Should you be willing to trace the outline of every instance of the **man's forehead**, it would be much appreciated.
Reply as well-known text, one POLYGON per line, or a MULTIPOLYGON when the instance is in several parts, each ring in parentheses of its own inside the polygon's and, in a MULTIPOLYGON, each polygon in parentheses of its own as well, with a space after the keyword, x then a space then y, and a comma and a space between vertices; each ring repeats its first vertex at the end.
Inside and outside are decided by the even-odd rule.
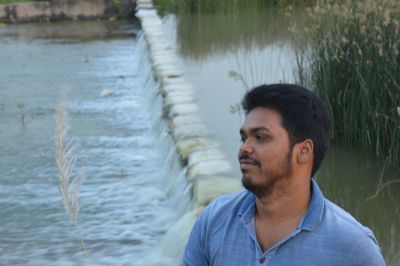
POLYGON ((281 116, 278 112, 273 109, 267 108, 259 108, 254 109, 247 114, 241 128, 241 130, 247 131, 252 130, 252 131, 257 130, 262 130, 262 129, 271 131, 276 128, 282 128, 282 121, 281 116))
POLYGON ((243 127, 240 128, 240 133, 243 134, 241 133, 251 132, 255 133, 257 132, 261 132, 265 131, 266 132, 270 132, 271 130, 267 127, 262 126, 260 127, 251 127, 247 128, 243 127))

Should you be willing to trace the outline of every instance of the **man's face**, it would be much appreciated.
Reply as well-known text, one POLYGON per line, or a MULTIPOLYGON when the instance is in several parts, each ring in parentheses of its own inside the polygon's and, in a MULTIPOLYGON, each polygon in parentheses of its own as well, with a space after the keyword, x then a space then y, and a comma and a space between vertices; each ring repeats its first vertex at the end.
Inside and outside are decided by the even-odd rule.
POLYGON ((289 149, 289 139, 287 131, 282 126, 282 119, 280 114, 276 111, 272 109, 259 107, 254 109, 248 114, 240 131, 242 142, 238 155, 240 166, 243 176, 242 181, 245 188, 254 193, 257 197, 262 198, 271 190, 277 181, 290 176, 291 172, 291 152, 289 149))

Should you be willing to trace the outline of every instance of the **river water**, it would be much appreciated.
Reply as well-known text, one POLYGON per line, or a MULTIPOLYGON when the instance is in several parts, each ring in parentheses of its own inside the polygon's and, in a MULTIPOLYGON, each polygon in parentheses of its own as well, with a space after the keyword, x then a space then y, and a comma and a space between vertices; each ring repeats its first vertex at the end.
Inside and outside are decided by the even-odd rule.
MULTIPOLYGON (((55 161, 55 111, 61 93, 65 94, 70 126, 68 135, 77 145, 75 152, 78 160, 74 174, 84 171, 87 177, 81 187, 79 223, 95 265, 178 265, 158 251, 162 242, 164 249, 174 249, 180 228, 166 240, 165 233, 191 206, 187 188, 181 181, 184 175, 172 151, 172 145, 161 120, 161 106, 152 83, 143 42, 138 36, 139 26, 128 22, 69 22, 1 26, 0 32, 0 265, 86 265, 87 261, 74 227, 63 207, 58 187, 58 179, 55 161), (102 97, 103 92, 112 92, 112 96, 102 97)), ((164 28, 173 42, 186 78, 194 85, 204 121, 236 169, 236 175, 240 178, 235 156, 240 143, 238 130, 244 117, 230 109, 239 101, 245 90, 242 82, 229 76, 230 71, 240 72, 248 86, 264 82, 293 81, 296 43, 291 42, 288 19, 277 10, 251 9, 232 14, 228 13, 167 14, 164 18, 164 28)), ((365 200, 374 193, 381 173, 381 163, 359 156, 356 152, 333 146, 318 176, 318 181, 327 197, 341 205, 375 232, 389 266, 400 266, 400 186, 396 184, 386 188, 374 200, 365 200)), ((385 180, 399 178, 398 172, 386 171, 385 180)), ((302 25, 302 12, 292 18, 302 25)))
MULTIPOLYGON (((249 1, 247 5, 236 8, 234 3, 227 1, 221 1, 222 9, 206 7, 212 2, 206 0, 206 4, 187 8, 178 6, 177 11, 163 14, 164 28, 174 42, 175 51, 180 60, 181 67, 185 70, 185 76, 194 86, 203 119, 236 169, 236 175, 241 178, 236 156, 240 143, 239 129, 244 116, 237 112, 232 112, 232 106, 237 105, 248 87, 264 83, 289 82, 296 82, 296 50, 305 48, 298 37, 300 29, 307 25, 305 10, 301 8, 294 10, 289 17, 284 9, 267 8, 250 4, 258 1, 249 1), (233 70, 243 77, 242 81, 228 74, 233 70)), ((386 261, 389 266, 400 266, 400 182, 384 188, 376 198, 368 200, 376 191, 382 173, 383 163, 361 156, 357 152, 341 147, 332 147, 318 175, 317 179, 326 197, 337 203, 351 213, 365 225, 373 230, 381 246, 386 261)), ((400 179, 399 171, 385 170, 382 181, 400 179)))
POLYGON ((81 231, 93 259, 94 265, 151 265, 138 259, 149 253, 175 221, 190 208, 191 203, 183 187, 175 184, 173 179, 184 174, 170 153, 170 138, 160 126, 161 105, 155 94, 155 89, 151 82, 149 69, 138 63, 146 60, 143 41, 138 41, 137 36, 139 25, 128 22, 68 22, 0 26, 0 249, 0 265, 88 265, 86 256, 82 249, 74 226, 64 209, 58 187, 58 178, 55 160, 55 110, 62 94, 66 95, 66 104, 69 115, 69 126, 68 139, 73 139, 77 147, 74 153, 78 159, 73 175, 82 171, 87 175, 80 192, 80 211, 78 219, 81 231), (172 198, 171 188, 178 191, 179 198, 172 198))

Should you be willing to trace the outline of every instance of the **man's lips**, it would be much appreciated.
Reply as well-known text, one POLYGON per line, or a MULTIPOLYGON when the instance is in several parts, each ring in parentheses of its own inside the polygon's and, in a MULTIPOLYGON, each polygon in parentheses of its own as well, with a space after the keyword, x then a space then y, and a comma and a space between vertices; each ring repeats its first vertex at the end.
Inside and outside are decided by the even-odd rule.
POLYGON ((241 158, 243 159, 239 159, 240 166, 242 170, 245 170, 255 166, 259 166, 259 162, 255 160, 246 158, 241 158))

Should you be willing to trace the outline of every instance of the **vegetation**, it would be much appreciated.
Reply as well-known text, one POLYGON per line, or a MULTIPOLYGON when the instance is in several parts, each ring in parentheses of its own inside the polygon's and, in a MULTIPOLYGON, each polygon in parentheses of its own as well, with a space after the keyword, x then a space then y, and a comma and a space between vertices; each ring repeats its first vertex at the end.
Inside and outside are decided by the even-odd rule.
POLYGON ((34 0, 0 0, 0 4, 9 4, 14 3, 27 2, 31 2, 34 0))
POLYGON ((334 141, 345 146, 358 148, 363 152, 377 156, 385 160, 385 165, 399 167, 400 153, 400 10, 400 2, 396 0, 363 0, 354 1, 346 0, 339 4, 329 4, 325 2, 317 5, 311 10, 311 14, 315 20, 308 36, 310 50, 300 55, 299 66, 299 78, 301 83, 308 83, 321 95, 331 108, 334 119, 334 141))

